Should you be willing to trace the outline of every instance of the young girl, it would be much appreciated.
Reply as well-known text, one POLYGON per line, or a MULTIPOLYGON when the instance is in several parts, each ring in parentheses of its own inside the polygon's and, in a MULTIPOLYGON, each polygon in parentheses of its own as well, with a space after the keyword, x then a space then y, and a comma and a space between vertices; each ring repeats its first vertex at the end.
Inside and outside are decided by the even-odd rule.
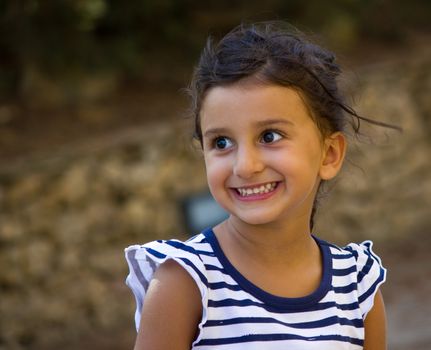
POLYGON ((138 332, 135 349, 166 349, 175 350, 198 349, 321 350, 354 349, 385 350, 385 311, 379 287, 385 280, 386 271, 373 251, 370 241, 341 248, 323 241, 312 234, 316 197, 321 183, 335 177, 342 165, 346 149, 346 139, 343 133, 349 120, 354 122, 354 131, 358 131, 361 118, 344 103, 335 83, 340 70, 331 53, 307 41, 299 34, 286 29, 279 23, 260 23, 236 28, 215 45, 209 40, 203 52, 191 85, 196 136, 202 146, 210 191, 217 202, 231 214, 227 220, 184 242, 176 240, 158 241, 126 248, 126 257, 131 271, 126 281, 136 297, 137 307, 135 319, 138 332))

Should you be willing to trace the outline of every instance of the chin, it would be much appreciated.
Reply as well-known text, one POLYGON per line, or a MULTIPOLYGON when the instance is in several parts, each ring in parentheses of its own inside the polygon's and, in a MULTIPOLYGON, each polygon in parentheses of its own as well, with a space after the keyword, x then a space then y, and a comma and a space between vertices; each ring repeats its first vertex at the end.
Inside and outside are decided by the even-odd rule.
POLYGON ((239 220, 249 225, 263 225, 270 224, 276 221, 276 217, 274 217, 274 215, 261 214, 261 215, 257 214, 255 215, 237 215, 233 214, 233 216, 237 218, 239 220))

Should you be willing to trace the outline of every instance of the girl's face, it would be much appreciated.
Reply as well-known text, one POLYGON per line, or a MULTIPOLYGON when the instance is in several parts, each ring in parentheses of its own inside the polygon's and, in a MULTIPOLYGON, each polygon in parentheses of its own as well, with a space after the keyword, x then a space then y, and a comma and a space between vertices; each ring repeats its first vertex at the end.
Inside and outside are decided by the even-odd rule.
POLYGON ((267 224, 300 218, 308 223, 314 199, 321 179, 328 179, 336 175, 340 165, 333 171, 326 166, 334 159, 331 137, 324 138, 311 117, 301 97, 294 89, 273 85, 237 84, 223 87, 214 87, 207 92, 201 111, 201 124, 203 139, 203 148, 209 187, 216 201, 235 217, 248 224, 267 224))

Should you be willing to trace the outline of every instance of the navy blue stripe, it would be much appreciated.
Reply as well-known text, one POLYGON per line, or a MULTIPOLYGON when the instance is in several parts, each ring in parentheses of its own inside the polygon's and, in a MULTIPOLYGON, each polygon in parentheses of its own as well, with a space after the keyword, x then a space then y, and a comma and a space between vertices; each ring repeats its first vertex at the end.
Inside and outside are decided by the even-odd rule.
POLYGON ((167 255, 159 252, 160 251, 157 251, 151 248, 145 248, 147 252, 154 256, 155 257, 161 259, 163 259, 167 257, 167 255))
POLYGON ((202 282, 203 283, 208 287, 208 281, 205 275, 195 266, 193 262, 186 258, 178 258, 181 260, 186 264, 192 268, 197 274, 202 282))
POLYGON ((346 246, 345 249, 349 251, 355 258, 356 261, 358 258, 358 252, 350 246, 346 246))
MULTIPOLYGON (((186 240, 185 242, 188 243, 192 242, 200 236, 202 234, 197 234, 193 236, 186 240)), ((204 236, 202 236, 200 241, 197 242, 200 243, 201 243, 205 241, 206 240, 204 236)))
MULTIPOLYGON (((213 282, 208 284, 208 287, 213 290, 215 290, 225 288, 234 291, 241 291, 242 289, 238 284, 234 285, 229 284, 225 282, 213 282)), ((340 287, 334 287, 332 288, 335 293, 342 294, 347 294, 357 289, 357 282, 356 284, 355 282, 348 285, 340 287)))
POLYGON ((330 248, 332 248, 336 250, 341 252, 342 250, 341 248, 336 245, 323 240, 313 235, 312 235, 314 239, 318 242, 319 242, 320 245, 324 245, 330 248))
MULTIPOLYGON (((208 281, 206 277, 190 260, 186 258, 178 258, 181 260, 186 264, 192 268, 197 274, 202 282, 207 286, 208 286, 208 281)), ((147 252, 152 255, 156 257, 162 259, 164 259, 168 256, 155 250, 151 248, 146 248, 147 252)))
POLYGON ((196 344, 196 346, 217 345, 235 344, 240 343, 255 342, 260 341, 262 342, 290 340, 317 341, 336 341, 349 343, 358 345, 363 347, 363 340, 361 339, 338 335, 325 335, 310 337, 306 337, 293 334, 275 333, 277 334, 250 334, 242 336, 237 337, 223 338, 207 339, 203 339, 196 344))
POLYGON ((214 252, 210 251, 198 250, 190 246, 183 243, 183 242, 171 240, 167 240, 169 241, 164 241, 164 243, 175 248, 191 253, 195 255, 215 256, 214 252))
POLYGON ((375 293, 376 290, 379 284, 384 280, 385 272, 383 269, 380 269, 380 273, 378 278, 377 279, 366 292, 359 296, 358 300, 360 304, 361 303, 367 299, 370 296, 375 293))
POLYGON ((340 260, 344 260, 351 259, 353 256, 350 254, 332 254, 333 259, 340 260))
POLYGON ((337 269, 333 268, 333 275, 336 276, 345 276, 350 274, 354 272, 356 272, 356 266, 354 265, 352 266, 347 268, 341 269, 337 269))
POLYGON ((208 244, 207 240, 205 236, 202 236, 200 240, 196 242, 202 244, 204 243, 208 244))
POLYGON ((371 254, 367 253, 368 257, 366 263, 358 274, 358 283, 360 283, 365 276, 370 272, 371 268, 374 263, 374 261, 370 255, 371 254))
MULTIPOLYGON (((292 313, 297 313, 298 310, 291 309, 289 310, 285 309, 281 309, 277 307, 253 301, 249 299, 238 300, 229 298, 228 299, 218 300, 208 300, 208 307, 218 308, 219 307, 245 307, 254 306, 262 308, 270 312, 283 314, 292 313)), ((338 304, 334 302, 326 302, 310 305, 309 307, 300 309, 303 312, 307 312, 323 310, 329 309, 335 307, 341 310, 354 310, 358 308, 358 303, 354 302, 349 304, 338 304)))
POLYGON ((357 290, 357 284, 358 283, 354 282, 350 284, 345 286, 339 287, 333 287, 333 291, 336 293, 341 294, 346 294, 351 292, 357 290))
POLYGON ((228 319, 220 320, 212 320, 205 323, 203 327, 210 327, 225 326, 237 324, 280 324, 291 328, 304 329, 309 329, 326 327, 334 325, 341 325, 352 326, 356 328, 363 328, 364 324, 362 319, 355 319, 351 320, 346 318, 340 318, 336 316, 332 316, 321 320, 297 323, 291 323, 283 322, 279 320, 273 318, 263 317, 240 317, 228 319))
POLYGON ((223 267, 219 267, 214 265, 206 264, 204 264, 206 270, 209 271, 218 271, 224 274, 228 275, 223 267))
POLYGON ((232 278, 241 286, 244 291, 265 302, 264 303, 285 311, 289 310, 296 311, 310 308, 325 297, 331 287, 332 267, 332 256, 329 247, 316 239, 322 254, 323 269, 323 273, 321 281, 318 287, 313 293, 303 297, 295 298, 287 298, 274 295, 269 293, 255 285, 242 275, 231 263, 225 255, 219 244, 213 231, 209 229, 203 232, 214 251, 221 264, 232 278))
POLYGON ((221 289, 225 288, 234 291, 240 291, 243 289, 238 285, 232 285, 225 282, 214 282, 208 284, 208 287, 213 290, 221 289))
POLYGON ((372 246, 370 242, 366 242, 366 246, 368 247, 367 253, 369 253, 374 259, 375 260, 380 264, 378 265, 381 265, 381 261, 379 257, 375 254, 374 253, 372 250, 372 246))

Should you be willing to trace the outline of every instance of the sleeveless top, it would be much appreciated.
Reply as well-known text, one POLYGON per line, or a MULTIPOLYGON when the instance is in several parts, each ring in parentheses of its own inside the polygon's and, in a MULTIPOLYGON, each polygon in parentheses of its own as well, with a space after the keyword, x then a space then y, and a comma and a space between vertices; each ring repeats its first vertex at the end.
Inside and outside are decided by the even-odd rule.
POLYGON ((301 350, 312 350, 363 349, 364 337, 364 318, 373 305, 375 295, 379 287, 386 280, 386 270, 382 267, 380 259, 372 252, 372 241, 366 241, 360 244, 353 243, 341 248, 314 237, 320 248, 323 261, 323 273, 320 285, 311 295, 298 298, 288 298, 276 296, 266 292, 250 282, 231 264, 224 254, 212 230, 207 229, 185 242, 177 240, 160 240, 141 245, 134 245, 125 249, 126 258, 130 270, 125 283, 131 288, 136 300, 135 325, 138 330, 141 315, 141 311, 147 288, 154 272, 160 264, 171 258, 185 269, 195 281, 199 289, 202 302, 202 315, 197 336, 192 345, 192 349, 253 350, 276 350, 280 349, 301 350))

